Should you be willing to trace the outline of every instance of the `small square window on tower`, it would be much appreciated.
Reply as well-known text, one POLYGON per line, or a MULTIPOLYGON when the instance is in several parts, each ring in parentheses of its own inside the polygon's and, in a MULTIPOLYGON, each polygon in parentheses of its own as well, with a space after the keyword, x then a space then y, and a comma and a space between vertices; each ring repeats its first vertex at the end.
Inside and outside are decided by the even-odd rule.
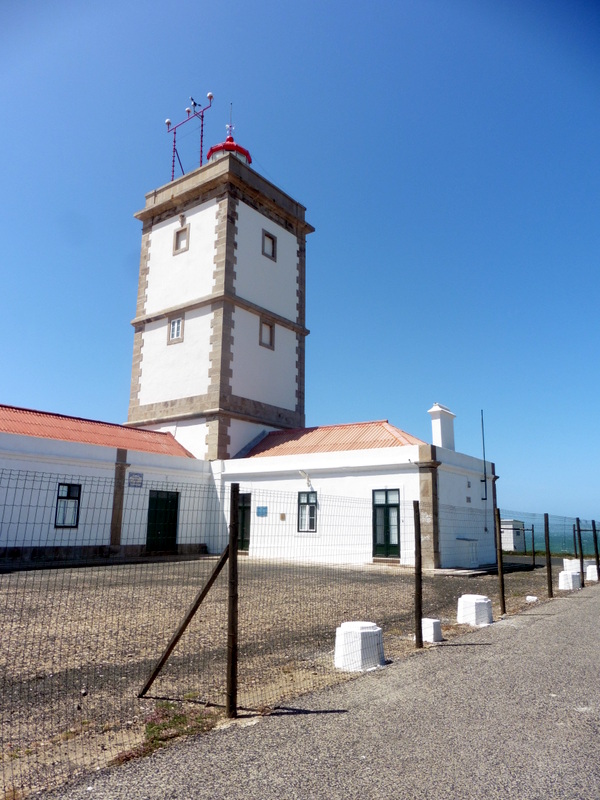
POLYGON ((277 261, 277 237, 263 229, 262 234, 262 254, 273 261, 277 261))
POLYGON ((175 317, 168 320, 168 344, 174 344, 183 341, 184 321, 184 317, 175 317))
POLYGON ((274 350, 274 339, 275 327, 273 323, 262 319, 260 321, 260 331, 259 342, 261 346, 274 350))
POLYGON ((189 247, 189 225, 186 225, 174 231, 173 248, 173 254, 175 255, 187 251, 189 247))

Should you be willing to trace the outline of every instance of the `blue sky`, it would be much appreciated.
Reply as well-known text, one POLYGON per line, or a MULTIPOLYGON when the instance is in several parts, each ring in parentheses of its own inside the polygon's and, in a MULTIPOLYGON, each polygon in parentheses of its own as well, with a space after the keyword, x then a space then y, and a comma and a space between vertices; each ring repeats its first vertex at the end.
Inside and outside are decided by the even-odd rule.
MULTIPOLYGON (((157 1, 4 0, 0 35, 2 212, 0 216, 1 314, 5 331, 0 352, 0 402, 117 422, 127 416, 141 227, 132 215, 144 205, 144 194, 170 180, 171 144, 163 119, 182 120, 189 96, 215 98, 204 125, 206 146, 223 140, 232 102, 236 139, 252 153, 255 168, 307 207, 307 218, 315 227, 307 248, 307 421, 310 425, 384 418, 426 441, 432 437, 427 409, 437 400, 454 410, 457 450, 481 455, 480 409, 484 409, 487 457, 496 462, 500 508, 600 518, 597 455, 600 451, 600 427, 597 421, 600 235, 600 5, 580 0, 400 0, 394 2, 230 0, 224 4, 182 0, 172 7, 157 1)), ((186 171, 196 166, 197 130, 179 140, 186 171)))

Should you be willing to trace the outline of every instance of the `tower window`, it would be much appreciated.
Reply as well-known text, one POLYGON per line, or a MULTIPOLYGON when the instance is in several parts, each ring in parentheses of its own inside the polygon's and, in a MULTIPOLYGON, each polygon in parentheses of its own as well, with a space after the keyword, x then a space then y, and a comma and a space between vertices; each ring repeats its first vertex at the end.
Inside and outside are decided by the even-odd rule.
POLYGON ((273 323, 260 319, 260 333, 259 342, 261 346, 274 350, 274 341, 275 327, 273 323))
POLYGON ((277 237, 263 229, 262 234, 262 254, 273 261, 277 261, 277 237))
POLYGON ((173 254, 175 255, 188 250, 189 246, 189 224, 174 231, 173 248, 173 254))
POLYGON ((57 504, 56 508, 55 523, 55 528, 78 528, 79 509, 81 490, 81 484, 65 484, 59 483, 58 488, 57 504))
POLYGON ((184 320, 183 316, 169 319, 168 328, 168 344, 174 344, 183 341, 184 320))

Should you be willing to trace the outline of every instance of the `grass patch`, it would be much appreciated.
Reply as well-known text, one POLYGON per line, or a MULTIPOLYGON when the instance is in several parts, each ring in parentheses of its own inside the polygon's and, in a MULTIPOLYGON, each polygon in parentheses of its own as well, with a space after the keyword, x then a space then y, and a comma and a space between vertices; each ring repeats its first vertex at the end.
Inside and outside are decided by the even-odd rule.
POLYGON ((12 787, 5 790, 2 796, 2 800, 22 800, 24 797, 23 793, 19 790, 12 787))
POLYGON ((160 701, 152 714, 145 718, 144 741, 138 745, 117 755, 112 761, 111 765, 122 764, 133 759, 149 755, 169 741, 179 737, 208 732, 216 726, 222 717, 222 712, 216 709, 204 707, 198 707, 188 708, 170 701, 160 701))

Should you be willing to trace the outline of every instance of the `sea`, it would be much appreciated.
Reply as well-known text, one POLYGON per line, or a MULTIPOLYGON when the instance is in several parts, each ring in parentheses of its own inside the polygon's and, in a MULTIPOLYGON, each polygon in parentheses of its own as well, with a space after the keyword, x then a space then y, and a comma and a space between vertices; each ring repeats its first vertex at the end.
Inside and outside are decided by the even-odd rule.
MULTIPOLYGON (((550 515, 548 519, 550 550, 553 554, 575 557, 579 556, 579 549, 577 533, 577 518, 550 515)), ((521 512, 514 512, 502 510, 502 519, 518 520, 524 523, 525 532, 526 552, 532 553, 532 536, 536 552, 545 552, 544 515, 521 512)), ((580 519, 579 524, 581 535, 582 548, 584 556, 595 556, 593 529, 594 523, 590 520, 580 519)), ((597 538, 600 537, 600 523, 596 523, 597 538)))

